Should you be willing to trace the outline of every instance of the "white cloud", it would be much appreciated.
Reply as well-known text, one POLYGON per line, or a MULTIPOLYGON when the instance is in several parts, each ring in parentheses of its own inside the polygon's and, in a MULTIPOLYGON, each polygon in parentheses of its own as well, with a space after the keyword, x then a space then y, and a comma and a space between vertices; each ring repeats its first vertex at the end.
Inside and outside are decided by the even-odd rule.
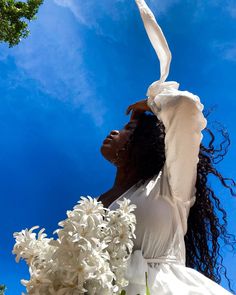
MULTIPOLYGON (((75 28, 73 20, 61 17, 63 12, 58 17, 58 13, 59 6, 70 9, 70 10, 79 22, 85 26, 94 30, 99 34, 108 36, 114 40, 124 35, 125 26, 130 26, 130 18, 132 23, 133 9, 137 9, 134 0, 132 0, 133 6, 130 5, 131 1, 119 0, 103 0, 99 1, 85 0, 55 0, 51 2, 45 1, 44 5, 42 6, 40 16, 34 24, 30 38, 23 41, 21 45, 9 51, 5 49, 0 52, 0 59, 6 59, 9 52, 13 56, 18 67, 22 69, 32 78, 38 81, 42 90, 61 100, 73 103, 76 106, 81 108, 82 112, 89 114, 96 125, 102 125, 104 115, 107 110, 98 94, 94 85, 97 84, 90 82, 93 80, 84 63, 82 51, 83 51, 84 45, 78 36, 77 28, 75 28)), ((148 3, 156 16, 167 13, 169 9, 180 2, 180 0, 147 0, 147 5, 148 3)), ((218 44, 214 47, 222 57, 227 60, 236 61, 236 47, 233 43, 227 44, 218 44)), ((218 1, 209 0, 208 4, 204 4, 203 0, 198 0, 199 7, 206 5, 217 5, 218 1)), ((227 1, 228 7, 233 15, 234 7, 231 2, 227 1)))
POLYGON ((82 23, 86 25, 89 25, 89 22, 86 21, 86 18, 81 9, 81 7, 87 7, 89 1, 84 3, 83 6, 78 4, 78 1, 70 0, 54 0, 55 3, 60 6, 64 7, 69 8, 76 18, 82 23))
POLYGON ((8 52, 9 50, 7 44, 3 43, 1 44, 0 57, 0 61, 3 61, 7 59, 9 52, 8 52))
POLYGON ((83 44, 72 22, 71 24, 66 21, 55 12, 55 5, 46 6, 48 2, 45 2, 37 19, 32 27, 30 37, 25 40, 18 46, 9 50, 3 47, 0 55, 0 59, 5 59, 9 56, 13 56, 16 64, 19 69, 24 71, 27 76, 37 81, 40 89, 46 93, 57 99, 73 104, 74 107, 79 107, 83 113, 89 114, 94 123, 98 126, 102 125, 106 109, 102 100, 96 92, 96 83, 91 83, 92 79, 84 63, 82 51, 83 51, 83 44))
POLYGON ((101 29, 100 21, 105 18, 110 19, 114 21, 119 21, 123 18, 127 16, 128 12, 130 9, 130 5, 124 0, 113 0, 115 1, 107 0, 98 1, 88 0, 84 1, 80 0, 81 1, 75 0, 54 0, 55 3, 60 6, 65 7, 71 10, 71 11, 79 22, 86 26, 97 29, 97 33, 102 33, 101 29), (124 5, 121 4, 124 3, 124 5))
POLYGON ((225 48, 223 52, 223 55, 224 59, 231 61, 236 62, 236 46, 235 44, 231 44, 225 48))
POLYGON ((160 0, 150 0, 145 2, 147 2, 147 4, 150 4, 150 8, 152 8, 155 15, 162 15, 167 13, 170 8, 174 5, 178 4, 181 1, 179 0, 164 0, 166 1, 160 0))
MULTIPOLYGON (((127 18, 131 17, 132 10, 131 7, 130 2, 133 3, 133 8, 136 9, 135 0, 130 1, 120 0, 113 0, 115 1, 107 0, 98 1, 88 0, 84 1, 80 0, 53 0, 57 5, 69 8, 79 22, 89 27, 93 27, 97 28, 98 32, 102 30, 100 23, 100 20, 105 17, 114 21, 114 22, 123 20, 127 20, 127 18)), ((170 7, 181 1, 179 0, 146 0, 147 3, 153 11, 157 15, 166 13, 170 7)))
MULTIPOLYGON (((69 8, 79 22, 89 27, 97 28, 97 33, 104 34, 103 30, 100 24, 100 21, 103 17, 110 18, 114 21, 119 21, 127 19, 127 17, 130 17, 132 12, 130 8, 132 7, 130 4, 131 1, 134 3, 133 8, 135 5, 135 0, 130 1, 120 0, 103 0, 99 1, 89 0, 84 1, 82 0, 53 0, 58 5, 69 8)), ((209 7, 217 7, 227 11, 231 17, 236 18, 236 4, 235 0, 225 0, 222 7, 222 0, 196 0, 194 3, 196 9, 194 17, 197 19, 204 13, 206 13, 209 7)), ((160 16, 164 15, 168 12, 170 8, 179 3, 181 3, 181 0, 146 0, 146 2, 150 7, 153 11, 156 16, 160 16)))
POLYGON ((226 43, 219 42, 215 42, 215 44, 213 44, 213 48, 214 52, 216 49, 218 54, 222 59, 227 60, 231 62, 236 62, 236 43, 234 42, 224 42, 226 43))
POLYGON ((236 4, 235 0, 233 1, 229 1, 227 6, 226 4, 226 9, 229 13, 232 18, 236 18, 236 4))

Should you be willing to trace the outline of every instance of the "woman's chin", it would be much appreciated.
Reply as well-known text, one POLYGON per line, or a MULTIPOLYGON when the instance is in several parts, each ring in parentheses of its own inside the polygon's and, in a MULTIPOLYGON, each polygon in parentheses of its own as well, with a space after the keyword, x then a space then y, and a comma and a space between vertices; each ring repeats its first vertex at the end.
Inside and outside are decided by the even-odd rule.
POLYGON ((112 140, 108 138, 106 138, 103 142, 101 148, 102 149, 104 149, 111 148, 111 144, 112 140))
POLYGON ((104 143, 104 141, 100 148, 100 151, 105 158, 106 158, 107 152, 107 151, 111 149, 111 145, 108 143, 104 143))

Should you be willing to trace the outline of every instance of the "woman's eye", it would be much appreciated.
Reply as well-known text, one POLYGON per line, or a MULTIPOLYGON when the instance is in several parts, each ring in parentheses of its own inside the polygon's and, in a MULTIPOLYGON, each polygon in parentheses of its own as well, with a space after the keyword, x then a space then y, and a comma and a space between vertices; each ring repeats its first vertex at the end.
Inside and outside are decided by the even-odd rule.
POLYGON ((134 130, 134 128, 130 127, 128 129, 129 132, 133 132, 134 130))
POLYGON ((134 130, 136 126, 135 126, 132 124, 126 124, 124 127, 124 129, 131 131, 133 131, 134 130))
POLYGON ((130 126, 126 126, 125 129, 127 130, 131 130, 134 129, 130 126))

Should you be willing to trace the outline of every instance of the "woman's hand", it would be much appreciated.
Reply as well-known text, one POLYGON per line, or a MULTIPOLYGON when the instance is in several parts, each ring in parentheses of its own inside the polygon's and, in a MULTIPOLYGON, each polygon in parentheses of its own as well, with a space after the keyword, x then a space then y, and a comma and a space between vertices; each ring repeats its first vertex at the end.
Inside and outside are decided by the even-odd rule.
POLYGON ((133 104, 129 105, 126 111, 127 116, 131 111, 132 111, 130 120, 134 120, 138 119, 139 115, 146 111, 151 111, 148 105, 147 104, 147 99, 145 99, 140 101, 139 101, 133 104))

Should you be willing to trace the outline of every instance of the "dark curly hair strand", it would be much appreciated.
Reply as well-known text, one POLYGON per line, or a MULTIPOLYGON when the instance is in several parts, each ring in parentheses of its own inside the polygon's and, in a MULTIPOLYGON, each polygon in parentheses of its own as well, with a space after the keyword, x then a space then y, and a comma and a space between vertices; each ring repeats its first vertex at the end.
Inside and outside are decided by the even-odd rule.
MULTIPOLYGON (((223 258, 220 252, 220 238, 224 243, 224 245, 229 245, 234 251, 236 241, 234 235, 228 233, 227 228, 227 215, 225 211, 221 206, 220 201, 208 183, 208 176, 211 174, 217 177, 225 188, 228 188, 233 196, 236 196, 232 188, 235 184, 234 180, 229 178, 224 178, 214 166, 220 162, 224 157, 228 150, 230 143, 229 135, 225 128, 218 127, 216 131, 220 132, 224 139, 220 144, 219 150, 213 145, 215 137, 212 131, 208 128, 203 129, 210 135, 210 141, 207 147, 202 144, 200 145, 199 160, 197 167, 196 196, 196 200, 189 213, 188 222, 188 229, 185 236, 186 254, 186 266, 193 268, 200 272, 215 282, 220 283, 222 278, 222 273, 228 281, 229 289, 233 292, 230 281, 227 275, 227 271, 223 263, 223 258), (230 180, 231 184, 225 183, 230 180)), ((165 162, 165 128, 162 122, 153 114, 144 113, 139 116, 138 124, 132 135, 128 144, 130 159, 137 169, 143 184, 148 179, 159 173, 165 162)), ((204 116, 207 118, 209 114, 204 111, 204 116)))

